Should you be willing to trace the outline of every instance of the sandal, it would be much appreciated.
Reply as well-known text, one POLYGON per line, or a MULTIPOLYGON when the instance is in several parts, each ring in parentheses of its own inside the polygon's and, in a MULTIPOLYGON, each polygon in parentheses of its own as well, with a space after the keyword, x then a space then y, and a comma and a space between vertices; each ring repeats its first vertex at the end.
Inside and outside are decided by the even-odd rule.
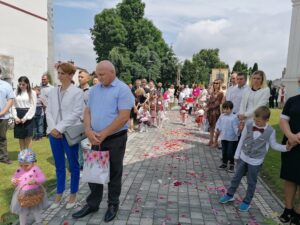
POLYGON ((290 222, 292 218, 293 218, 295 213, 293 209, 291 209, 285 208, 284 211, 279 218, 279 219, 282 223, 286 223, 290 222))

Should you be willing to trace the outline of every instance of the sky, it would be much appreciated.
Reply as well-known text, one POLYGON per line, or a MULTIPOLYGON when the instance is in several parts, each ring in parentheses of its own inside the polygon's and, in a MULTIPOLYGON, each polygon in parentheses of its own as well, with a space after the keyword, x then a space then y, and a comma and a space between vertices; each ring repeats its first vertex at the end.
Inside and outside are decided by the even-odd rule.
MULTIPOLYGON (((161 31, 166 42, 173 47, 175 53, 180 60, 191 59, 193 55, 202 49, 213 48, 218 48, 220 58, 232 68, 236 61, 240 60, 252 67, 254 63, 258 62, 258 67, 266 73, 268 79, 280 78, 286 64, 291 20, 292 4, 290 0, 176 0, 144 0, 145 6, 145 17, 153 22, 157 28, 161 31)), ((73 60, 77 66, 93 71, 96 63, 96 54, 93 49, 93 45, 89 30, 94 25, 94 16, 106 8, 114 8, 122 0, 54 0, 54 24, 55 46, 55 58, 62 61, 73 60)))

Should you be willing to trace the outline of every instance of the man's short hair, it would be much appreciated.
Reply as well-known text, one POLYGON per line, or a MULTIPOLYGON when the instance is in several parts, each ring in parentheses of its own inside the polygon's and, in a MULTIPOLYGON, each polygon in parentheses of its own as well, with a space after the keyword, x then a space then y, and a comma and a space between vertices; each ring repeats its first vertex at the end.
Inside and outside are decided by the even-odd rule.
POLYGON ((247 74, 243 72, 239 72, 238 74, 237 72, 237 76, 244 76, 245 80, 247 80, 247 74))
POLYGON ((261 106, 259 107, 254 111, 254 115, 256 118, 260 118, 264 120, 268 120, 270 117, 271 113, 270 109, 266 106, 261 106))
POLYGON ((234 105, 233 104, 231 101, 225 101, 222 105, 222 109, 228 109, 232 110, 234 105))

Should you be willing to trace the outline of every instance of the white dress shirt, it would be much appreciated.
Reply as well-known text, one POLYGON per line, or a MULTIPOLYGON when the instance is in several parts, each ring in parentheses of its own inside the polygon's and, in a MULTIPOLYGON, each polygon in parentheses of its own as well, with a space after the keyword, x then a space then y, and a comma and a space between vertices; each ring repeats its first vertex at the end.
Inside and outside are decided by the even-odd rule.
POLYGON ((233 112, 237 114, 239 112, 242 99, 244 92, 248 90, 249 88, 249 86, 247 85, 243 85, 245 86, 240 87, 237 85, 229 87, 226 93, 226 101, 231 101, 233 104, 233 112))
POLYGON ((236 115, 232 113, 228 114, 222 113, 218 120, 217 119, 216 128, 220 133, 220 138, 221 140, 232 141, 237 141, 238 139, 239 131, 238 129, 239 121, 236 115))
POLYGON ((34 90, 31 90, 31 100, 30 98, 27 92, 28 91, 24 91, 20 93, 22 94, 17 95, 17 93, 15 94, 16 96, 13 107, 12 108, 12 114, 15 119, 18 118, 16 108, 26 108, 30 109, 28 111, 23 118, 19 118, 19 119, 28 120, 32 119, 34 117, 36 109, 37 98, 36 93, 34 90))
POLYGON ((84 94, 82 90, 78 88, 71 84, 62 94, 59 87, 55 87, 49 92, 48 101, 48 105, 46 109, 47 129, 47 133, 50 133, 53 129, 57 129, 60 133, 64 133, 67 127, 74 125, 80 124, 83 116, 84 104, 84 94), (59 111, 58 92, 61 103, 61 113, 63 118, 61 118, 59 111))
MULTIPOLYGON (((234 158, 237 159, 241 159, 248 164, 256 166, 257 165, 261 165, 263 162, 265 157, 259 159, 255 158, 250 158, 249 156, 245 155, 241 148, 242 148, 243 142, 245 140, 247 133, 247 127, 245 126, 242 132, 241 136, 234 158)), ((286 145, 282 145, 276 142, 276 134, 275 130, 274 130, 271 135, 270 138, 266 144, 266 153, 271 145, 272 149, 282 152, 287 152, 286 145)), ((262 134, 258 131, 254 131, 253 134, 253 138, 256 139, 262 134)), ((260 127, 256 126, 256 127, 266 129, 268 125, 264 126, 266 127, 260 127)), ((253 126, 255 126, 255 124, 253 121, 253 126)))

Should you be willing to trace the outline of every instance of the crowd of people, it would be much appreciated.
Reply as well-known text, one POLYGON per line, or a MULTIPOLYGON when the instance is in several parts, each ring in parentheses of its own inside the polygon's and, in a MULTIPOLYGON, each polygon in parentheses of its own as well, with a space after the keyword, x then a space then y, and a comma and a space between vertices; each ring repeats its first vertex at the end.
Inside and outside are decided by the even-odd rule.
MULTIPOLYGON (((38 188, 46 180, 41 170, 35 163, 36 156, 32 150, 32 140, 39 140, 44 137, 48 137, 55 164, 56 174, 56 196, 50 208, 57 208, 62 202, 62 196, 65 191, 66 169, 65 155, 68 161, 68 169, 71 175, 70 186, 70 194, 65 209, 75 208, 81 171, 83 167, 83 153, 80 143, 70 145, 65 135, 67 127, 83 124, 86 136, 91 144, 91 149, 96 151, 103 150, 110 152, 110 181, 108 185, 108 206, 104 220, 108 222, 114 219, 118 211, 124 158, 127 138, 127 132, 148 132, 149 128, 154 129, 161 129, 168 116, 167 111, 177 108, 183 127, 189 121, 193 121, 198 128, 209 135, 208 146, 222 149, 222 162, 218 169, 235 173, 225 195, 218 201, 223 204, 234 200, 234 195, 243 176, 247 176, 247 193, 239 207, 240 211, 249 211, 254 194, 258 175, 269 147, 282 152, 281 178, 285 180, 285 208, 279 220, 290 223, 300 225, 300 206, 294 210, 294 201, 300 182, 299 178, 300 142, 300 95, 290 98, 284 105, 286 92, 283 85, 279 90, 279 107, 283 108, 280 120, 280 126, 284 134, 283 145, 277 143, 275 131, 268 123, 271 113, 269 109, 275 106, 272 91, 268 86, 265 73, 260 70, 253 73, 247 85, 247 75, 241 72, 231 74, 229 86, 218 78, 208 85, 194 84, 191 88, 187 85, 165 85, 142 79, 135 80, 134 84, 126 84, 117 78, 116 69, 110 61, 104 60, 97 64, 91 87, 91 76, 86 70, 80 71, 78 77, 79 86, 75 86, 72 80, 76 70, 72 63, 60 63, 57 67, 59 86, 54 87, 50 85, 47 75, 42 76, 41 85, 32 88, 26 75, 18 78, 18 88, 14 91, 6 81, 0 80, 0 163, 12 164, 8 157, 6 135, 10 113, 14 120, 14 137, 19 139, 20 152, 18 159, 20 166, 12 180, 17 190, 34 190, 40 194, 45 190, 38 188), (37 174, 35 179, 28 179, 27 184, 23 178, 29 174, 37 174)), ((72 215, 76 220, 98 210, 103 194, 103 184, 89 183, 90 192, 82 209, 72 215)), ((41 219, 40 215, 42 207, 46 204, 45 192, 30 211, 22 209, 22 204, 16 200, 18 196, 13 196, 12 211, 19 214, 21 225, 26 224, 26 215, 29 211, 33 213, 37 222, 41 219)))

